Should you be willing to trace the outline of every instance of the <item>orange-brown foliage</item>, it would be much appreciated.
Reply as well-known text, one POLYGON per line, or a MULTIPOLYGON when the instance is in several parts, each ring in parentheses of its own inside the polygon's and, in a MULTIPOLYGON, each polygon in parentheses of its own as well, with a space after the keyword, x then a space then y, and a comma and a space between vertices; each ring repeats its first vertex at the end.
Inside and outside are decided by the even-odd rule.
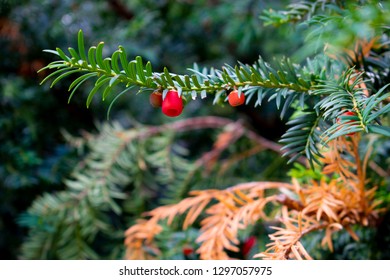
POLYGON ((177 215, 185 215, 183 229, 189 228, 196 220, 200 220, 201 228, 201 233, 197 240, 199 247, 197 251, 201 259, 230 259, 225 250, 238 251, 238 231, 261 220, 277 219, 281 223, 281 227, 272 227, 276 231, 269 236, 271 242, 267 245, 267 250, 254 256, 266 259, 312 259, 300 241, 307 234, 314 231, 323 231, 322 246, 333 250, 332 236, 335 231, 346 230, 356 241, 359 237, 352 231, 352 225, 358 224, 365 226, 375 223, 381 210, 377 208, 381 201, 374 201, 375 188, 366 189, 366 172, 367 158, 362 161, 359 154, 358 145, 360 136, 358 134, 351 137, 341 137, 329 143, 328 150, 324 152, 323 165, 323 173, 329 177, 318 182, 314 181, 306 185, 301 185, 293 178, 292 183, 270 182, 253 182, 237 185, 224 190, 212 190, 192 191, 191 196, 176 204, 159 207, 145 214, 149 219, 140 220, 126 231, 125 244, 127 248, 127 259, 147 259, 157 256, 159 251, 155 242, 155 236, 163 230, 159 222, 166 219, 169 226, 177 215), (264 210, 267 204, 272 204, 279 209, 279 215, 273 217, 267 216, 264 210))

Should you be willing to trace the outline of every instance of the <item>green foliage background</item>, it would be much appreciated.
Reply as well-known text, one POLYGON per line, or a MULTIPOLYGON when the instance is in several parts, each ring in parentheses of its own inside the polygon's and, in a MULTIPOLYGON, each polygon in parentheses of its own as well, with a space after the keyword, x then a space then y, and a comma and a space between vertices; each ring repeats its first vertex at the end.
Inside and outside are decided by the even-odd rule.
MULTIPOLYGON (((104 123, 109 100, 103 104, 95 99, 90 109, 85 109, 84 98, 73 98, 70 104, 66 106, 68 95, 66 80, 49 90, 49 84, 39 85, 42 77, 35 71, 52 61, 52 56, 41 50, 77 46, 76 35, 79 29, 83 29, 86 46, 95 45, 104 39, 106 56, 116 50, 118 45, 124 46, 129 57, 141 56, 152 62, 158 72, 166 65, 173 72, 182 73, 195 62, 203 66, 222 67, 225 63, 234 64, 238 60, 244 63, 252 63, 260 55, 269 61, 272 57, 294 56, 298 62, 318 48, 304 41, 307 35, 301 26, 282 25, 277 28, 266 26, 259 16, 264 9, 283 7, 289 1, 267 1, 253 0, 231 1, 173 1, 167 0, 127 1, 104 0, 94 1, 20 0, 22 1, 0 1, 0 43, 2 47, 0 66, 0 253, 3 259, 28 258, 58 259, 62 258, 117 259, 123 256, 123 231, 143 212, 172 198, 166 188, 174 182, 182 183, 188 173, 193 172, 192 188, 226 187, 235 183, 249 180, 284 180, 290 167, 278 154, 269 152, 260 154, 231 169, 228 177, 218 181, 216 177, 203 178, 201 173, 193 171, 193 161, 210 148, 217 134, 208 132, 185 133, 177 137, 168 133, 149 141, 139 141, 128 146, 130 162, 120 163, 117 179, 124 172, 123 181, 112 183, 120 188, 108 188, 117 199, 110 201, 99 201, 99 195, 93 194, 85 203, 96 203, 96 220, 69 220, 69 224, 81 222, 80 233, 53 227, 54 221, 61 215, 72 217, 77 212, 51 212, 46 215, 43 208, 58 205, 73 198, 71 188, 77 195, 80 188, 66 178, 76 178, 84 171, 99 175, 99 167, 87 165, 95 150, 100 157, 98 143, 70 137, 65 142, 64 131, 72 135, 80 135, 81 130, 95 132, 96 138, 103 137, 107 131, 120 131, 143 124, 158 125, 171 121, 149 105, 147 95, 126 95, 115 104, 110 121, 117 124, 113 127, 104 123), (165 173, 157 177, 153 164, 156 158, 175 163, 171 170, 185 177, 168 178, 165 173), (46 248, 36 247, 48 236, 53 236, 46 248), (147 171, 139 167, 139 157, 146 160, 147 171), (37 215, 25 214, 30 205, 37 215), (32 229, 29 238, 26 226, 32 229), (156 154, 165 150, 165 156, 156 154), (128 196, 121 198, 122 192, 128 196)), ((233 119, 243 118, 260 134, 275 141, 280 138, 291 111, 282 122, 273 102, 255 109, 251 105, 236 110, 229 107, 208 106, 213 100, 190 102, 183 117, 217 115, 233 119)), ((181 251, 171 249, 194 243, 196 228, 184 233, 177 228, 161 237, 161 244, 168 244, 162 253, 164 258, 184 258, 181 251)), ((371 253, 373 246, 352 248, 343 253, 345 246, 340 245, 341 250, 324 258, 385 258, 389 256, 387 249, 380 253, 371 253)), ((390 148, 387 140, 375 156, 383 166, 387 165, 390 148)), ((355 31, 341 28, 337 43, 349 45, 348 36, 355 31)), ((245 150, 250 144, 243 139, 227 151, 233 154, 245 150)), ((255 232, 261 237, 259 247, 264 246, 267 232, 260 228, 253 228, 243 235, 255 232)), ((368 232, 366 245, 376 239, 376 232, 368 232)), ((85 84, 77 93, 86 96, 90 84, 85 84)), ((307 176, 306 171, 296 168, 301 177, 307 176)), ((388 232, 388 228, 382 227, 382 232, 388 232)), ((389 197, 384 190, 383 198, 389 197)))

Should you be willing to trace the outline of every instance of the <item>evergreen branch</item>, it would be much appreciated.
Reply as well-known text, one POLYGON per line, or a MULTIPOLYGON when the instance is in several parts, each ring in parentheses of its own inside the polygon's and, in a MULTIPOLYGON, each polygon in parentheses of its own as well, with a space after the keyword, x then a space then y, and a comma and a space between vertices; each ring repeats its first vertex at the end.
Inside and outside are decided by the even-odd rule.
POLYGON ((122 95, 136 88, 140 92, 150 92, 156 90, 162 92, 164 99, 169 89, 176 89, 180 95, 187 99, 205 98, 209 94, 215 94, 214 103, 223 102, 225 94, 234 89, 238 90, 239 94, 245 94, 247 103, 253 98, 257 98, 254 106, 260 106, 266 96, 269 102, 274 100, 283 117, 289 108, 299 105, 302 109, 315 102, 314 111, 308 112, 290 123, 298 122, 282 138, 282 143, 285 143, 286 155, 292 156, 294 160, 304 155, 308 158, 311 165, 317 161, 317 157, 321 155, 316 145, 320 140, 319 131, 325 131, 322 136, 325 141, 329 141, 335 138, 357 132, 370 132, 390 136, 390 129, 376 124, 380 124, 379 120, 389 112, 390 105, 381 106, 389 98, 389 93, 385 93, 385 87, 369 97, 362 78, 363 73, 358 73, 352 68, 344 72, 337 81, 333 80, 335 74, 328 66, 324 68, 322 62, 308 60, 306 67, 295 65, 288 59, 283 59, 271 65, 261 58, 252 65, 240 63, 235 66, 225 65, 222 69, 206 68, 200 69, 195 63, 190 75, 182 75, 171 73, 165 67, 162 73, 154 72, 150 62, 144 63, 140 56, 129 62, 124 48, 120 46, 109 58, 103 58, 103 42, 90 48, 86 55, 83 36, 81 29, 78 36, 78 51, 68 48, 69 56, 59 49, 49 52, 58 55, 62 60, 52 62, 41 70, 50 69, 56 70, 45 78, 42 83, 54 77, 51 86, 72 74, 84 73, 80 77, 76 78, 69 87, 70 94, 69 101, 82 83, 95 77, 96 81, 87 98, 87 108, 95 95, 101 90, 104 101, 117 85, 122 84, 127 87, 115 97, 109 107, 110 112, 113 103, 122 95), (334 123, 330 128, 325 129, 323 124, 325 119, 334 123), (345 112, 354 112, 353 116, 344 116, 345 112))
POLYGON ((277 26, 291 22, 297 22, 309 19, 314 15, 318 13, 319 10, 324 11, 327 9, 333 9, 337 8, 338 1, 332 0, 318 0, 313 2, 307 1, 302 1, 288 5, 286 10, 283 11, 265 10, 264 11, 260 18, 264 20, 264 25, 273 25, 277 26))
MULTIPOLYGON (((71 179, 65 180, 66 190, 53 194, 48 194, 36 200, 23 218, 23 224, 30 228, 30 236, 23 246, 23 256, 30 259, 97 259, 98 255, 91 247, 97 236, 108 238, 111 242, 115 242, 115 236, 110 236, 114 229, 109 216, 119 215, 122 210, 117 202, 127 197, 122 188, 130 182, 132 178, 127 175, 129 171, 123 158, 124 153, 120 152, 127 146, 111 133, 106 133, 102 142, 91 139, 91 153, 76 169, 71 179)), ((108 126, 103 129, 108 130, 108 126)))
POLYGON ((126 53, 124 48, 120 46, 118 50, 114 52, 110 58, 102 58, 104 42, 90 48, 86 56, 82 31, 80 30, 78 37, 79 54, 73 49, 69 47, 69 57, 60 49, 49 52, 60 56, 62 60, 53 62, 42 69, 57 69, 42 81, 43 83, 52 78, 56 77, 51 84, 52 87, 62 79, 72 74, 85 73, 73 81, 69 87, 70 94, 69 101, 81 84, 92 78, 97 79, 87 98, 87 108, 90 104, 94 96, 98 91, 102 91, 102 100, 106 99, 117 84, 125 84, 126 88, 114 98, 109 107, 108 113, 113 104, 120 96, 134 88, 138 88, 139 92, 156 90, 163 91, 163 99, 169 89, 176 88, 181 95, 195 99, 199 96, 203 98, 210 94, 215 94, 214 103, 219 102, 223 93, 236 89, 247 96, 247 103, 256 95, 255 106, 260 106, 264 98, 269 95, 268 102, 275 100, 277 107, 281 109, 282 118, 298 97, 299 103, 303 107, 309 91, 323 78, 323 71, 319 71, 322 67, 309 61, 311 63, 307 69, 293 64, 289 59, 283 59, 272 66, 261 59, 252 65, 239 63, 235 68, 227 64, 220 70, 212 68, 205 68, 201 69, 195 64, 193 69, 188 69, 194 74, 190 75, 179 75, 170 73, 166 67, 162 73, 153 72, 151 62, 144 64, 142 58, 137 56, 135 60, 128 62, 126 53))
POLYGON ((326 137, 326 143, 338 137, 360 132, 371 132, 381 134, 386 136, 390 135, 390 128, 373 124, 374 121, 378 122, 380 118, 386 116, 390 110, 390 104, 382 106, 383 102, 390 97, 390 92, 385 93, 388 84, 380 89, 374 94, 367 96, 368 92, 362 78, 363 73, 357 73, 352 67, 342 75, 338 81, 330 81, 324 84, 317 85, 315 90, 313 91, 313 95, 318 95, 324 97, 315 105, 315 109, 323 111, 323 116, 325 120, 334 121, 333 125, 325 131, 323 136, 326 137))
POLYGON ((320 142, 321 129, 323 129, 322 120, 322 115, 318 114, 314 111, 303 111, 302 114, 293 119, 286 124, 290 125, 294 125, 287 130, 280 141, 280 142, 285 144, 281 150, 285 150, 284 156, 289 156, 293 155, 289 162, 296 160, 300 155, 305 155, 311 165, 315 162, 319 163, 318 157, 322 157, 319 148, 315 146, 320 142))
POLYGON ((103 58, 103 42, 90 48, 86 55, 84 45, 83 34, 80 29, 78 37, 78 52, 72 48, 68 48, 69 56, 58 47, 56 51, 45 50, 58 56, 63 60, 52 62, 40 70, 52 69, 56 70, 45 78, 41 83, 45 82, 49 79, 56 77, 50 86, 53 86, 64 78, 72 74, 85 72, 88 73, 74 80, 68 91, 73 89, 72 94, 84 82, 93 76, 98 77, 87 99, 87 108, 90 104, 93 97, 99 90, 103 92, 103 101, 117 84, 123 84, 127 87, 134 86, 138 88, 140 92, 147 91, 160 90, 164 92, 164 98, 168 89, 177 89, 179 93, 185 96, 191 96, 194 100, 199 94, 203 99, 208 94, 215 94, 231 90, 236 88, 245 94, 257 92, 260 96, 262 89, 281 91, 279 96, 285 96, 289 91, 308 92, 318 79, 314 73, 307 74, 298 66, 293 64, 287 59, 282 60, 276 68, 268 64, 261 58, 252 65, 240 64, 234 67, 227 65, 220 70, 212 68, 200 70, 195 64, 192 75, 180 75, 169 72, 166 67, 162 73, 154 72, 150 62, 144 63, 140 56, 129 62, 124 48, 120 46, 109 58, 103 58))

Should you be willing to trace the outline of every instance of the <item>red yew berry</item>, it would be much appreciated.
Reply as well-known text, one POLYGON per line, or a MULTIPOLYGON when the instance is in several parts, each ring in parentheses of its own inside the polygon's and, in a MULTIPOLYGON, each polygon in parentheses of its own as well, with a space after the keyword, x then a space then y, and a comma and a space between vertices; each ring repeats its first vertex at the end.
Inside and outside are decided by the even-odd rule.
POLYGON ((149 100, 151 105, 156 108, 161 107, 162 105, 163 100, 162 99, 162 93, 158 91, 155 91, 150 95, 149 100))
POLYGON ((182 248, 183 255, 188 256, 193 253, 194 253, 194 249, 193 248, 189 246, 186 246, 182 248))
POLYGON ((170 117, 174 117, 178 116, 182 113, 183 109, 183 101, 181 97, 179 96, 178 92, 174 90, 169 90, 171 91, 168 91, 165 97, 162 102, 162 112, 166 115, 170 117))
POLYGON ((256 243, 256 238, 253 236, 249 236, 244 242, 242 248, 242 252, 245 258, 246 257, 247 257, 251 250, 255 245, 256 243))
MULTIPOLYGON (((356 113, 355 113, 351 111, 348 111, 344 113, 340 116, 356 116, 356 113)), ((346 135, 347 136, 352 136, 356 134, 356 132, 353 132, 346 135)), ((352 120, 350 120, 346 122, 343 124, 349 123, 353 123, 354 121, 352 120)), ((337 123, 340 123, 341 122, 340 118, 338 118, 336 119, 337 123)))
POLYGON ((243 92, 242 91, 240 97, 237 90, 233 90, 228 96, 228 101, 230 105, 234 107, 239 106, 245 103, 245 96, 243 92))
POLYGON ((356 114, 354 112, 348 111, 344 113, 343 112, 342 116, 355 116, 356 114))

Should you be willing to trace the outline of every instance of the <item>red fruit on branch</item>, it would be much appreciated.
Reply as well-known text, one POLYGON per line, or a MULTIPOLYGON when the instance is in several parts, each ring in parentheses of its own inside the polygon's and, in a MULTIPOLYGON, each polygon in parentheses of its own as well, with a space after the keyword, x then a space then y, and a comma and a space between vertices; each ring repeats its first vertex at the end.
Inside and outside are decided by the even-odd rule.
POLYGON ((233 90, 228 96, 228 101, 230 105, 234 107, 239 106, 245 103, 245 96, 243 92, 241 92, 240 97, 237 90, 233 90))
POLYGON ((342 116, 355 116, 356 114, 355 113, 351 111, 348 111, 344 113, 343 112, 342 116))
POLYGON ((194 249, 193 248, 189 246, 186 246, 182 248, 183 255, 188 256, 193 253, 194 253, 194 249))
POLYGON ((179 96, 178 92, 174 90, 170 90, 165 97, 162 102, 162 112, 166 115, 170 117, 174 117, 178 116, 182 113, 183 109, 183 101, 181 97, 179 96))
POLYGON ((158 91, 154 91, 150 96, 149 99, 150 103, 152 106, 157 108, 162 106, 162 93, 158 91))

